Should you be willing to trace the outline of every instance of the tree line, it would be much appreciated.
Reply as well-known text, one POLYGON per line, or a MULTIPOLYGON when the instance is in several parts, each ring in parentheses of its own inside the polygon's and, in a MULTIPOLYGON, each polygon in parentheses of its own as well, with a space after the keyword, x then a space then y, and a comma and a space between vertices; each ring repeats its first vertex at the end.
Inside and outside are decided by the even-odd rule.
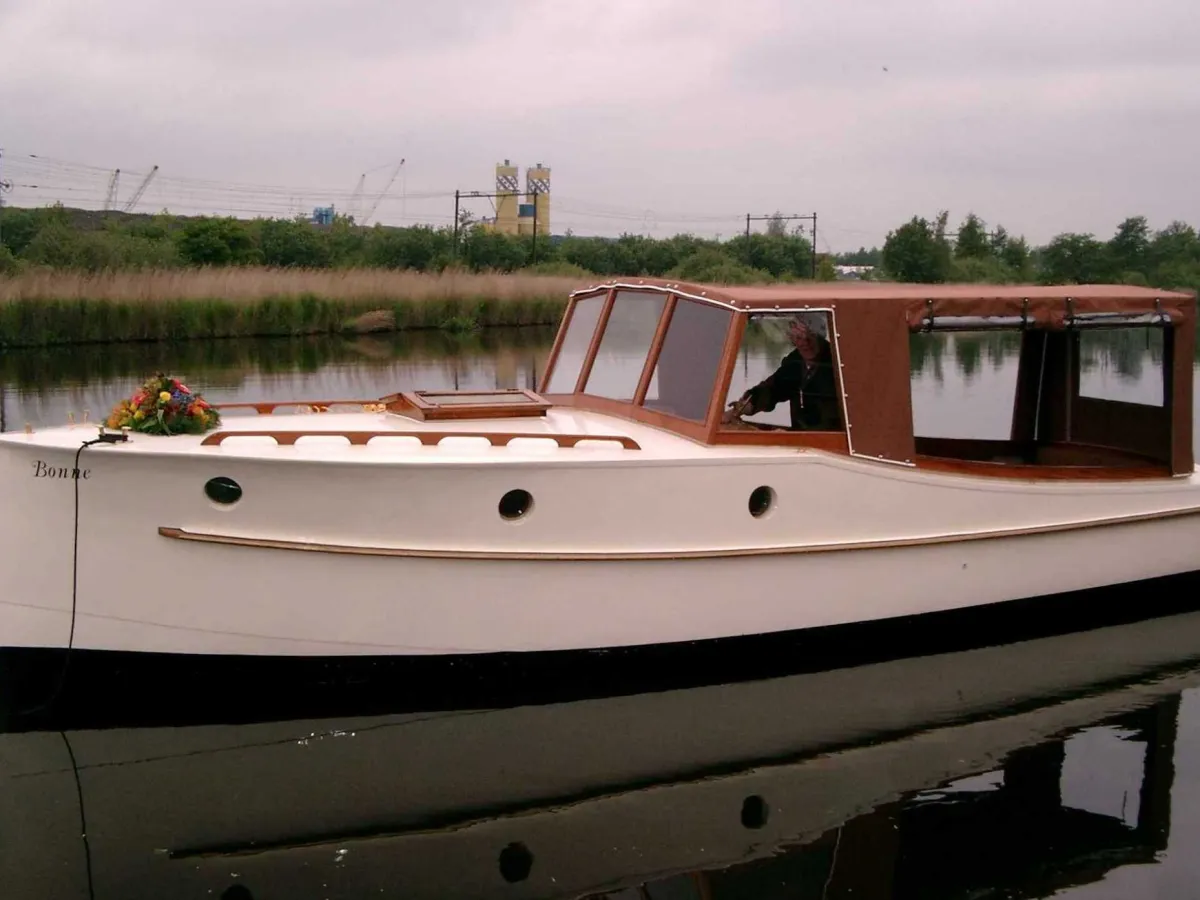
MULTIPOLYGON (((378 224, 368 228, 355 225, 351 218, 337 216, 330 226, 315 226, 304 218, 243 220, 227 217, 140 216, 68 209, 58 206, 34 209, 5 208, 0 219, 0 273, 32 266, 93 271, 212 266, 262 266, 316 269, 384 268, 441 271, 452 266, 475 272, 532 270, 552 274, 638 275, 736 283, 810 278, 814 261, 811 245, 803 235, 783 229, 780 222, 770 222, 767 232, 721 241, 684 234, 662 239, 627 234, 615 239, 592 237, 507 235, 465 218, 460 228, 423 226, 391 227, 378 224)), ((832 262, 817 260, 819 276, 833 278, 832 262)))
POLYGON ((991 228, 977 215, 969 212, 952 236, 947 230, 948 214, 943 211, 931 220, 917 216, 889 233, 878 256, 883 275, 900 281, 924 283, 963 282, 1060 284, 1116 283, 1167 288, 1200 288, 1200 240, 1194 227, 1176 220, 1159 230, 1152 230, 1145 216, 1126 217, 1106 241, 1087 233, 1061 233, 1041 247, 1031 247, 1024 238, 1011 235, 1001 225, 991 228))
POLYGON ((359 227, 349 217, 336 217, 330 226, 315 226, 303 218, 242 220, 228 217, 188 217, 75 210, 57 206, 33 209, 7 207, 0 211, 0 275, 31 267, 92 271, 252 265, 320 269, 381 268, 441 271, 451 267, 472 271, 531 271, 553 274, 650 276, 725 283, 748 283, 812 278, 833 279, 835 263, 875 267, 862 277, 913 282, 1069 283, 1110 282, 1200 289, 1200 238, 1193 227, 1179 220, 1153 231, 1144 216, 1128 217, 1106 241, 1089 234, 1063 233, 1039 248, 970 212, 952 232, 944 211, 929 219, 917 216, 889 232, 882 247, 814 256, 810 241, 800 228, 788 231, 781 216, 768 221, 765 232, 719 240, 685 234, 659 239, 627 234, 617 238, 554 236, 505 235, 465 218, 459 226, 359 227))

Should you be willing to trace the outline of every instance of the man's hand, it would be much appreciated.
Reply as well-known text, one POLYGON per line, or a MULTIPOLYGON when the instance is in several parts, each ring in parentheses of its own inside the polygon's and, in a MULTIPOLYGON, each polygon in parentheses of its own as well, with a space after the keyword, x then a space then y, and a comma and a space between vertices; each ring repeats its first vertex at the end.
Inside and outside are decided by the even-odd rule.
POLYGON ((730 424, 738 420, 746 411, 750 404, 749 398, 741 398, 741 399, 731 402, 722 417, 722 424, 730 424))

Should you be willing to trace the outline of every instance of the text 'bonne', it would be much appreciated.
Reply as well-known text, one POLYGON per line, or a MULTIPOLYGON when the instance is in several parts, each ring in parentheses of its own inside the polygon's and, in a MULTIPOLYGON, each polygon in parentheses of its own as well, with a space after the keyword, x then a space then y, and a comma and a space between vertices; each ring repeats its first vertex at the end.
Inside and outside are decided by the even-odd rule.
POLYGON ((80 469, 52 466, 41 460, 35 460, 34 465, 34 478, 64 479, 90 479, 90 469, 80 469))

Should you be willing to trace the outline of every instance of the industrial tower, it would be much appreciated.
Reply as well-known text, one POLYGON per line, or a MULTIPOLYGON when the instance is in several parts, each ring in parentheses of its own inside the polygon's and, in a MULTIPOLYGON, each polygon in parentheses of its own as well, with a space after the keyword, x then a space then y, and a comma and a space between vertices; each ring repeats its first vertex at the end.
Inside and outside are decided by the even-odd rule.
POLYGON ((526 188, 524 202, 520 202, 518 168, 507 159, 496 167, 496 215, 493 228, 502 233, 511 234, 533 234, 535 221, 538 236, 548 235, 550 231, 550 169, 540 163, 526 170, 526 188))

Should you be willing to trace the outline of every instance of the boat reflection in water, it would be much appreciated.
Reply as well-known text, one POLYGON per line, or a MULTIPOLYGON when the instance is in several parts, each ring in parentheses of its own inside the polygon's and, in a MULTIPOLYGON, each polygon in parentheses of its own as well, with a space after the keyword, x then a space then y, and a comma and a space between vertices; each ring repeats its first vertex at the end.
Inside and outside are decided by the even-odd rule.
POLYGON ((1152 861, 1167 845, 1179 693, 1200 683, 1200 613, 1009 645, 763 681, 509 709, 247 724, 0 734, 0 880, 6 897, 100 898, 567 897, 600 896, 663 899, 740 897, 969 897, 985 889, 1031 897, 1100 878, 1116 867, 1152 861), (1080 774, 1079 757, 1102 753, 1112 764, 1080 774))

